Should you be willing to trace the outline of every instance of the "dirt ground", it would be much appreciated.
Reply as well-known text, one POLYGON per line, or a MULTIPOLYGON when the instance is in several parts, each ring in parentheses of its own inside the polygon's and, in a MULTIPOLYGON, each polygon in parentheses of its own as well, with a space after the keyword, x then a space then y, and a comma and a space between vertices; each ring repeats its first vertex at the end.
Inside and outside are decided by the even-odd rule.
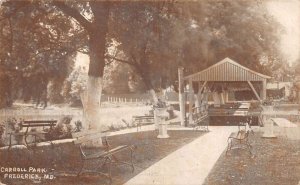
POLYGON ((300 182, 300 141, 294 141, 281 137, 273 139, 261 138, 262 133, 255 133, 254 135, 250 134, 250 143, 252 143, 253 149, 252 148, 253 156, 251 156, 247 150, 238 149, 229 151, 227 157, 224 151, 207 178, 204 185, 277 185, 298 185, 300 182))
MULTIPOLYGON (((158 131, 148 131, 146 132, 142 132, 120 135, 109 137, 109 141, 112 146, 116 146, 126 144, 134 144, 136 148, 134 155, 135 170, 136 171, 132 172, 130 166, 121 166, 113 167, 112 175, 113 177, 113 185, 118 185, 124 183, 144 170, 171 153, 197 138, 205 134, 205 132, 197 131, 169 131, 170 138, 166 139, 157 139, 158 131)), ((75 174, 79 170, 77 166, 72 167, 72 165, 68 167, 63 164, 55 164, 56 168, 56 174, 61 172, 71 176, 67 177, 57 177, 53 180, 43 180, 38 184, 64 185, 91 185, 108 184, 107 180, 101 176, 90 173, 85 173, 80 177, 76 177, 75 174)), ((2 179, 3 183, 14 185, 20 185, 37 184, 33 181, 25 180, 11 181, 2 179)), ((117 155, 119 160, 129 160, 129 152, 125 152, 121 155, 117 155)), ((86 168, 90 169, 94 167, 97 167, 98 163, 94 161, 88 163, 86 168)))

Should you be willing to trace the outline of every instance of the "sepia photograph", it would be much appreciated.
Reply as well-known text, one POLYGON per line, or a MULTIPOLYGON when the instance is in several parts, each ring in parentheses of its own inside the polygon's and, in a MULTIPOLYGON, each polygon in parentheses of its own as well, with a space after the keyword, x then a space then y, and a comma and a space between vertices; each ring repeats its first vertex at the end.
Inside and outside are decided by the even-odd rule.
POLYGON ((300 185, 300 0, 0 0, 0 185, 230 185, 300 185))

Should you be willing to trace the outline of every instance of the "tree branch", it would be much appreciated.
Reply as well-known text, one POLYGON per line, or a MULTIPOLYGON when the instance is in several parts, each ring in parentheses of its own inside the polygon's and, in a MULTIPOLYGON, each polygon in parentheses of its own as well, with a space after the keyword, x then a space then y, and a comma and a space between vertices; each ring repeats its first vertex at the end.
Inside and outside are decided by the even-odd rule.
POLYGON ((108 55, 106 55, 105 58, 111 59, 116 61, 128 64, 132 66, 134 66, 136 65, 131 62, 126 60, 121 59, 108 55))
POLYGON ((90 31, 91 27, 91 24, 93 24, 86 19, 75 9, 68 6, 62 1, 54 1, 53 4, 60 9, 61 9, 62 12, 67 15, 75 19, 79 24, 83 26, 83 28, 87 30, 88 31, 90 31))

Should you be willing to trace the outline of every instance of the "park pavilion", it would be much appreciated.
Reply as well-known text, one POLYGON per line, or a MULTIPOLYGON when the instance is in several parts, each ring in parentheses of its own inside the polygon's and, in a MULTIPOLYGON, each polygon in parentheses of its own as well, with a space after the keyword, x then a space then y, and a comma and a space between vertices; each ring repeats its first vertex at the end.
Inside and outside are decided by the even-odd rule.
MULTIPOLYGON (((261 74, 243 66, 229 58, 226 58, 202 71, 187 76, 183 76, 183 69, 179 69, 179 87, 180 91, 179 96, 181 115, 181 125, 186 125, 184 119, 186 114, 185 107, 187 99, 189 103, 188 110, 188 119, 189 123, 193 122, 192 114, 195 108, 201 107, 201 111, 208 110, 208 96, 212 96, 213 101, 214 103, 213 107, 216 108, 220 107, 221 108, 229 109, 229 113, 230 112, 234 113, 232 115, 236 114, 239 107, 237 107, 234 111, 230 111, 231 106, 226 106, 229 102, 228 100, 229 92, 236 91, 240 89, 251 89, 252 94, 255 99, 251 98, 248 102, 257 100, 256 101, 260 102, 266 99, 266 89, 267 79, 270 79, 272 77, 265 75, 261 74), (186 91, 187 91, 188 96, 184 96, 184 87, 188 87, 186 91), (188 86, 183 85, 188 83, 188 86)), ((240 104, 242 109, 250 107, 245 104, 240 104)))

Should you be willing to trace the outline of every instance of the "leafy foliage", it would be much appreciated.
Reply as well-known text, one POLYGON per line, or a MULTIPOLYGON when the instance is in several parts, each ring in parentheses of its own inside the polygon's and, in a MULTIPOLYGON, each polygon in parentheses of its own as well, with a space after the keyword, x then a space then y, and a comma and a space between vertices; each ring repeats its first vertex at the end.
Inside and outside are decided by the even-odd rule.
POLYGON ((151 2, 82 1, 14 1, 10 0, 2 4, 0 11, 1 16, 0 26, 1 30, 0 43, 8 43, 0 47, 0 66, 5 68, 5 73, 0 71, 0 89, 6 89, 0 94, 6 100, 0 100, 1 105, 11 104, 11 100, 21 97, 25 100, 35 99, 38 104, 41 99, 46 103, 48 98, 53 102, 61 102, 60 91, 67 99, 77 98, 84 86, 85 81, 77 75, 69 75, 73 66, 73 60, 77 51, 87 53, 90 58, 88 75, 107 78, 104 74, 105 65, 111 64, 113 69, 105 71, 115 75, 107 80, 107 91, 130 91, 128 84, 118 79, 128 79, 127 76, 143 80, 146 90, 153 89, 157 91, 173 85, 177 80, 177 69, 180 65, 185 68, 185 73, 189 74, 203 69, 219 61, 225 57, 229 57, 254 70, 268 74, 280 65, 283 60, 278 49, 280 25, 269 15, 264 2, 256 1, 227 1, 219 0, 213 1, 179 2, 167 1, 151 2), (112 47, 116 48, 121 55, 112 54, 108 49, 112 47), (6 75, 13 82, 8 85, 2 82, 6 75), (117 66, 113 61, 125 63, 130 66, 117 66), (60 88, 62 81, 67 78, 63 90, 60 88), (133 71, 128 74, 122 70, 133 71))
POLYGON ((115 7, 116 10, 112 12, 111 35, 121 44, 117 47, 126 54, 123 60, 115 60, 125 63, 130 64, 142 78, 147 88, 157 90, 174 84, 177 79, 177 68, 181 66, 185 67, 186 74, 197 72, 217 62, 226 57, 229 57, 252 69, 260 72, 269 74, 272 69, 277 67, 281 60, 280 53, 277 46, 279 45, 278 33, 279 25, 273 18, 269 16, 265 4, 253 1, 201 1, 197 2, 161 3, 147 2, 149 3, 124 3, 115 7))
POLYGON ((8 1, 1 7, 3 19, 1 22, 2 35, 0 35, 0 40, 7 44, 0 49, 1 66, 6 69, 6 72, 12 82, 14 98, 18 98, 22 97, 25 100, 29 100, 32 98, 38 102, 42 99, 47 102, 47 86, 50 80, 55 79, 63 80, 68 73, 68 64, 68 59, 73 56, 75 50, 72 38, 68 36, 74 33, 73 24, 71 20, 58 13, 50 6, 41 2, 29 3, 8 1))
POLYGON ((81 67, 77 67, 79 68, 74 69, 67 79, 66 79, 64 83, 62 93, 61 91, 62 96, 66 99, 66 101, 70 102, 74 104, 75 102, 75 104, 81 100, 81 96, 84 92, 86 88, 87 80, 87 73, 85 72, 85 68, 81 67))

